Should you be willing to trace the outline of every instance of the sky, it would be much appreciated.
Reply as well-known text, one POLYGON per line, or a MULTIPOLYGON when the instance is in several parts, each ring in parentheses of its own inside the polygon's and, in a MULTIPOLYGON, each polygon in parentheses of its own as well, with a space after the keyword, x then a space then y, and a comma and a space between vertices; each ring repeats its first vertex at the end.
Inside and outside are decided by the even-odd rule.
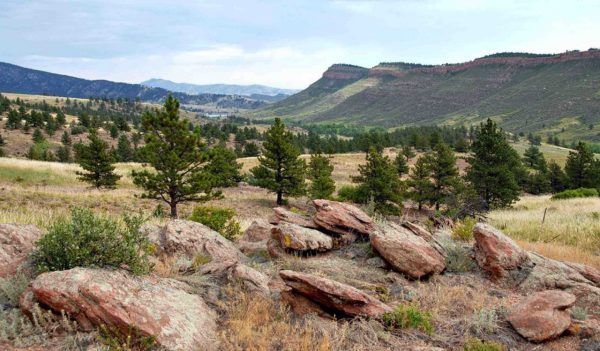
POLYGON ((329 66, 336 62, 371 67, 381 62, 399 61, 430 64, 465 62, 487 54, 506 51, 554 53, 600 46, 600 1, 574 0, 567 1, 505 0, 349 0, 331 1, 303 0, 176 1, 86 0, 82 1, 50 0, 42 1, 0 0, 0 61, 42 70, 85 78, 137 83, 153 77, 198 84, 226 83, 235 84, 263 84, 277 87, 301 89, 318 79, 329 66))

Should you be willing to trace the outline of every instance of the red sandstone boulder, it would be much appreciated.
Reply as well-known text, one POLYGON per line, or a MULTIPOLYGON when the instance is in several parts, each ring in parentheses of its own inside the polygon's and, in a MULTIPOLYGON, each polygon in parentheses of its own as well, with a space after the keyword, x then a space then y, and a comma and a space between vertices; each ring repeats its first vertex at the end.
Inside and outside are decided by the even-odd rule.
POLYGON ((451 236, 443 234, 444 230, 439 230, 434 233, 429 232, 428 230, 417 224, 412 222, 405 222, 401 225, 409 230, 414 234, 422 238, 439 252, 444 258, 447 254, 443 242, 446 241, 446 242, 451 240, 451 236))
POLYGON ((394 223, 389 223, 381 226, 377 230, 371 237, 371 243, 373 247, 381 256, 386 261, 396 270, 412 278, 417 279, 433 274, 440 273, 445 269, 445 258, 421 237, 415 235, 405 228, 394 223))
POLYGON ((282 207, 278 207, 273 209, 274 213, 270 220, 270 223, 276 225, 283 223, 289 223, 298 225, 307 228, 318 229, 318 227, 311 218, 292 212, 282 207))
POLYGON ((258 219, 253 221, 249 227, 246 230, 243 235, 239 240, 242 241, 255 242, 259 242, 267 240, 271 237, 271 231, 273 227, 269 222, 263 219, 258 219))
POLYGON ((0 277, 6 277, 15 273, 17 269, 25 260, 34 247, 34 243, 42 236, 42 232, 35 225, 5 224, 0 224, 0 277))
POLYGON ((134 276, 126 272, 96 269, 75 268, 70 270, 45 273, 38 276, 30 285, 22 297, 24 312, 28 313, 27 308, 36 302, 57 312, 63 311, 76 320, 80 326, 87 330, 104 325, 126 334, 135 330, 143 336, 154 336, 158 345, 168 350, 190 350, 194 349, 215 350, 219 347, 216 329, 216 315, 205 303, 200 296, 187 293, 184 289, 186 284, 170 279, 163 279, 153 276, 134 276))
POLYGON ((327 200, 312 200, 316 208, 316 213, 313 219, 316 224, 327 231, 343 235, 350 233, 360 235, 358 236, 367 237, 375 230, 375 226, 371 218, 361 210, 352 205, 340 202, 327 200))
POLYGON ((315 251, 324 252, 332 249, 333 245, 333 241, 331 237, 317 230, 303 227, 294 224, 282 223, 272 229, 273 237, 278 239, 283 248, 300 251, 315 251))
POLYGON ((285 270, 279 272, 280 276, 289 287, 296 293, 300 294, 321 306, 330 311, 336 312, 343 316, 352 317, 358 316, 373 317, 379 317, 384 313, 391 310, 391 308, 375 298, 351 286, 328 279, 309 274, 293 271, 285 270))
POLYGON ((197 270, 202 274, 220 275, 225 277, 230 281, 237 281, 244 285, 246 289, 266 295, 270 294, 269 282, 269 278, 264 274, 255 269, 240 263, 237 261, 226 261, 222 262, 211 262, 202 266, 197 270))
POLYGON ((542 342, 557 337, 567 330, 571 324, 571 317, 568 308, 572 306, 576 300, 575 296, 567 292, 555 290, 548 290, 539 292, 527 297, 511 310, 509 315, 508 320, 518 333, 529 340, 535 342, 542 342))
POLYGON ((487 224, 479 223, 474 226, 473 232, 475 241, 475 257, 480 267, 491 275, 495 279, 506 277, 508 275, 508 271, 513 270, 518 268, 528 260, 527 252, 523 250, 511 239, 495 228, 487 224))

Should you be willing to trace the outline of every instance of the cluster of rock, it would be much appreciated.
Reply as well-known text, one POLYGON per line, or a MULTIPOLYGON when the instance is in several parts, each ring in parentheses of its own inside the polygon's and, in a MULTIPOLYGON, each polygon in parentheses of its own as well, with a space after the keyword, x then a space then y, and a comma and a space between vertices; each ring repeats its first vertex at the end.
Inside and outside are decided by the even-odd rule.
MULTIPOLYGON (((334 201, 314 200, 315 214, 309 217, 277 207, 270 221, 258 220, 251 224, 242 238, 234 244, 206 226, 191 221, 173 220, 162 226, 146 226, 144 230, 154 243, 160 256, 190 262, 180 271, 207 274, 242 283, 246 288, 267 296, 279 297, 298 313, 313 313, 326 318, 378 318, 393 308, 375 297, 352 286, 316 275, 282 269, 276 277, 270 277, 247 265, 247 254, 265 251, 274 259, 288 254, 321 255, 358 241, 368 241, 387 266, 410 279, 422 279, 445 272, 447 251, 445 244, 451 239, 442 231, 432 232, 414 223, 377 223, 355 206, 334 201), (202 264, 193 264, 198 257, 203 257, 202 264)), ((134 330, 141 335, 152 336, 161 347, 171 350, 186 350, 201 346, 205 350, 218 349, 216 314, 199 295, 191 293, 187 285, 178 280, 153 276, 134 276, 124 271, 98 269, 76 268, 71 270, 39 274, 21 297, 20 308, 29 315, 36 303, 57 312, 63 311, 76 320, 82 328, 91 329, 106 325, 126 333, 134 330)), ((474 229, 474 258, 481 270, 496 283, 521 290, 528 295, 514 306, 507 315, 507 320, 520 335, 533 342, 540 342, 557 337, 567 330, 576 332, 569 308, 576 305, 597 307, 600 300, 600 273, 592 267, 555 261, 523 250, 513 241, 496 229, 486 224, 477 224, 474 229)), ((0 276, 12 274, 32 249, 32 243, 42 235, 34 226, 0 225, 0 276)))

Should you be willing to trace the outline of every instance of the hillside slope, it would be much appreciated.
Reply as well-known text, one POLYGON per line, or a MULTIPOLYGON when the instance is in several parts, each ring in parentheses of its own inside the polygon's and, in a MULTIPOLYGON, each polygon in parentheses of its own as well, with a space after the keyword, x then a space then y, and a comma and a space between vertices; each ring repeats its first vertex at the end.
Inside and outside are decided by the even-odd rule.
POLYGON ((115 98, 125 98, 133 100, 138 99, 149 102, 162 102, 167 95, 171 93, 185 105, 198 106, 209 105, 215 109, 219 108, 252 109, 265 106, 266 102, 235 95, 215 94, 201 94, 193 95, 177 92, 171 92, 165 89, 149 87, 138 84, 121 83, 104 80, 89 80, 31 69, 15 65, 0 62, 0 92, 47 95, 76 98, 100 97, 115 98))
POLYGON ((566 139, 578 137, 590 140, 600 140, 600 50, 592 50, 584 52, 570 52, 558 55, 535 55, 512 53, 492 55, 462 64, 431 66, 401 63, 383 63, 370 69, 345 65, 333 65, 324 73, 322 78, 303 91, 283 101, 251 113, 251 117, 262 118, 282 117, 310 122, 343 122, 371 126, 396 127, 410 125, 439 124, 473 124, 489 117, 496 119, 502 126, 511 131, 556 134, 566 139))

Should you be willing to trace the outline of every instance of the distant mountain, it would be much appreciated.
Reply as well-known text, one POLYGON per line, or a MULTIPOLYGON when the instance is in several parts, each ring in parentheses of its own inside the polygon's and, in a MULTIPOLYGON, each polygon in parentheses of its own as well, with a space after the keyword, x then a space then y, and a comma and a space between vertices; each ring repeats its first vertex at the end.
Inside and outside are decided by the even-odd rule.
POLYGON ((150 87, 137 84, 122 83, 103 80, 89 80, 31 69, 11 64, 0 62, 0 92, 48 95, 79 98, 98 97, 138 99, 148 102, 162 102, 169 93, 181 101, 182 105, 188 105, 200 110, 223 109, 256 109, 266 105, 265 101, 253 99, 245 96, 221 94, 198 94, 192 95, 179 92, 171 92, 167 89, 150 87), (199 107, 203 106, 209 106, 205 109, 199 107))
POLYGON ((281 95, 291 95, 299 91, 299 90, 277 88, 261 85, 244 85, 218 84, 200 85, 185 83, 178 83, 168 80, 154 78, 145 81, 140 84, 151 87, 155 87, 188 94, 202 94, 206 93, 215 94, 240 95, 246 96, 259 95, 272 96, 270 97, 281 95))
POLYGON ((572 51, 555 55, 545 55, 522 53, 502 53, 490 55, 461 64, 425 65, 397 62, 382 63, 370 69, 351 65, 337 64, 330 67, 321 78, 306 89, 284 100, 256 111, 248 112, 250 117, 261 118, 281 117, 315 123, 349 123, 368 126, 395 127, 430 124, 449 125, 473 125, 489 117, 495 119, 507 130, 517 132, 536 132, 542 135, 555 134, 567 140, 581 138, 600 141, 600 50, 591 49, 587 51, 572 51))

